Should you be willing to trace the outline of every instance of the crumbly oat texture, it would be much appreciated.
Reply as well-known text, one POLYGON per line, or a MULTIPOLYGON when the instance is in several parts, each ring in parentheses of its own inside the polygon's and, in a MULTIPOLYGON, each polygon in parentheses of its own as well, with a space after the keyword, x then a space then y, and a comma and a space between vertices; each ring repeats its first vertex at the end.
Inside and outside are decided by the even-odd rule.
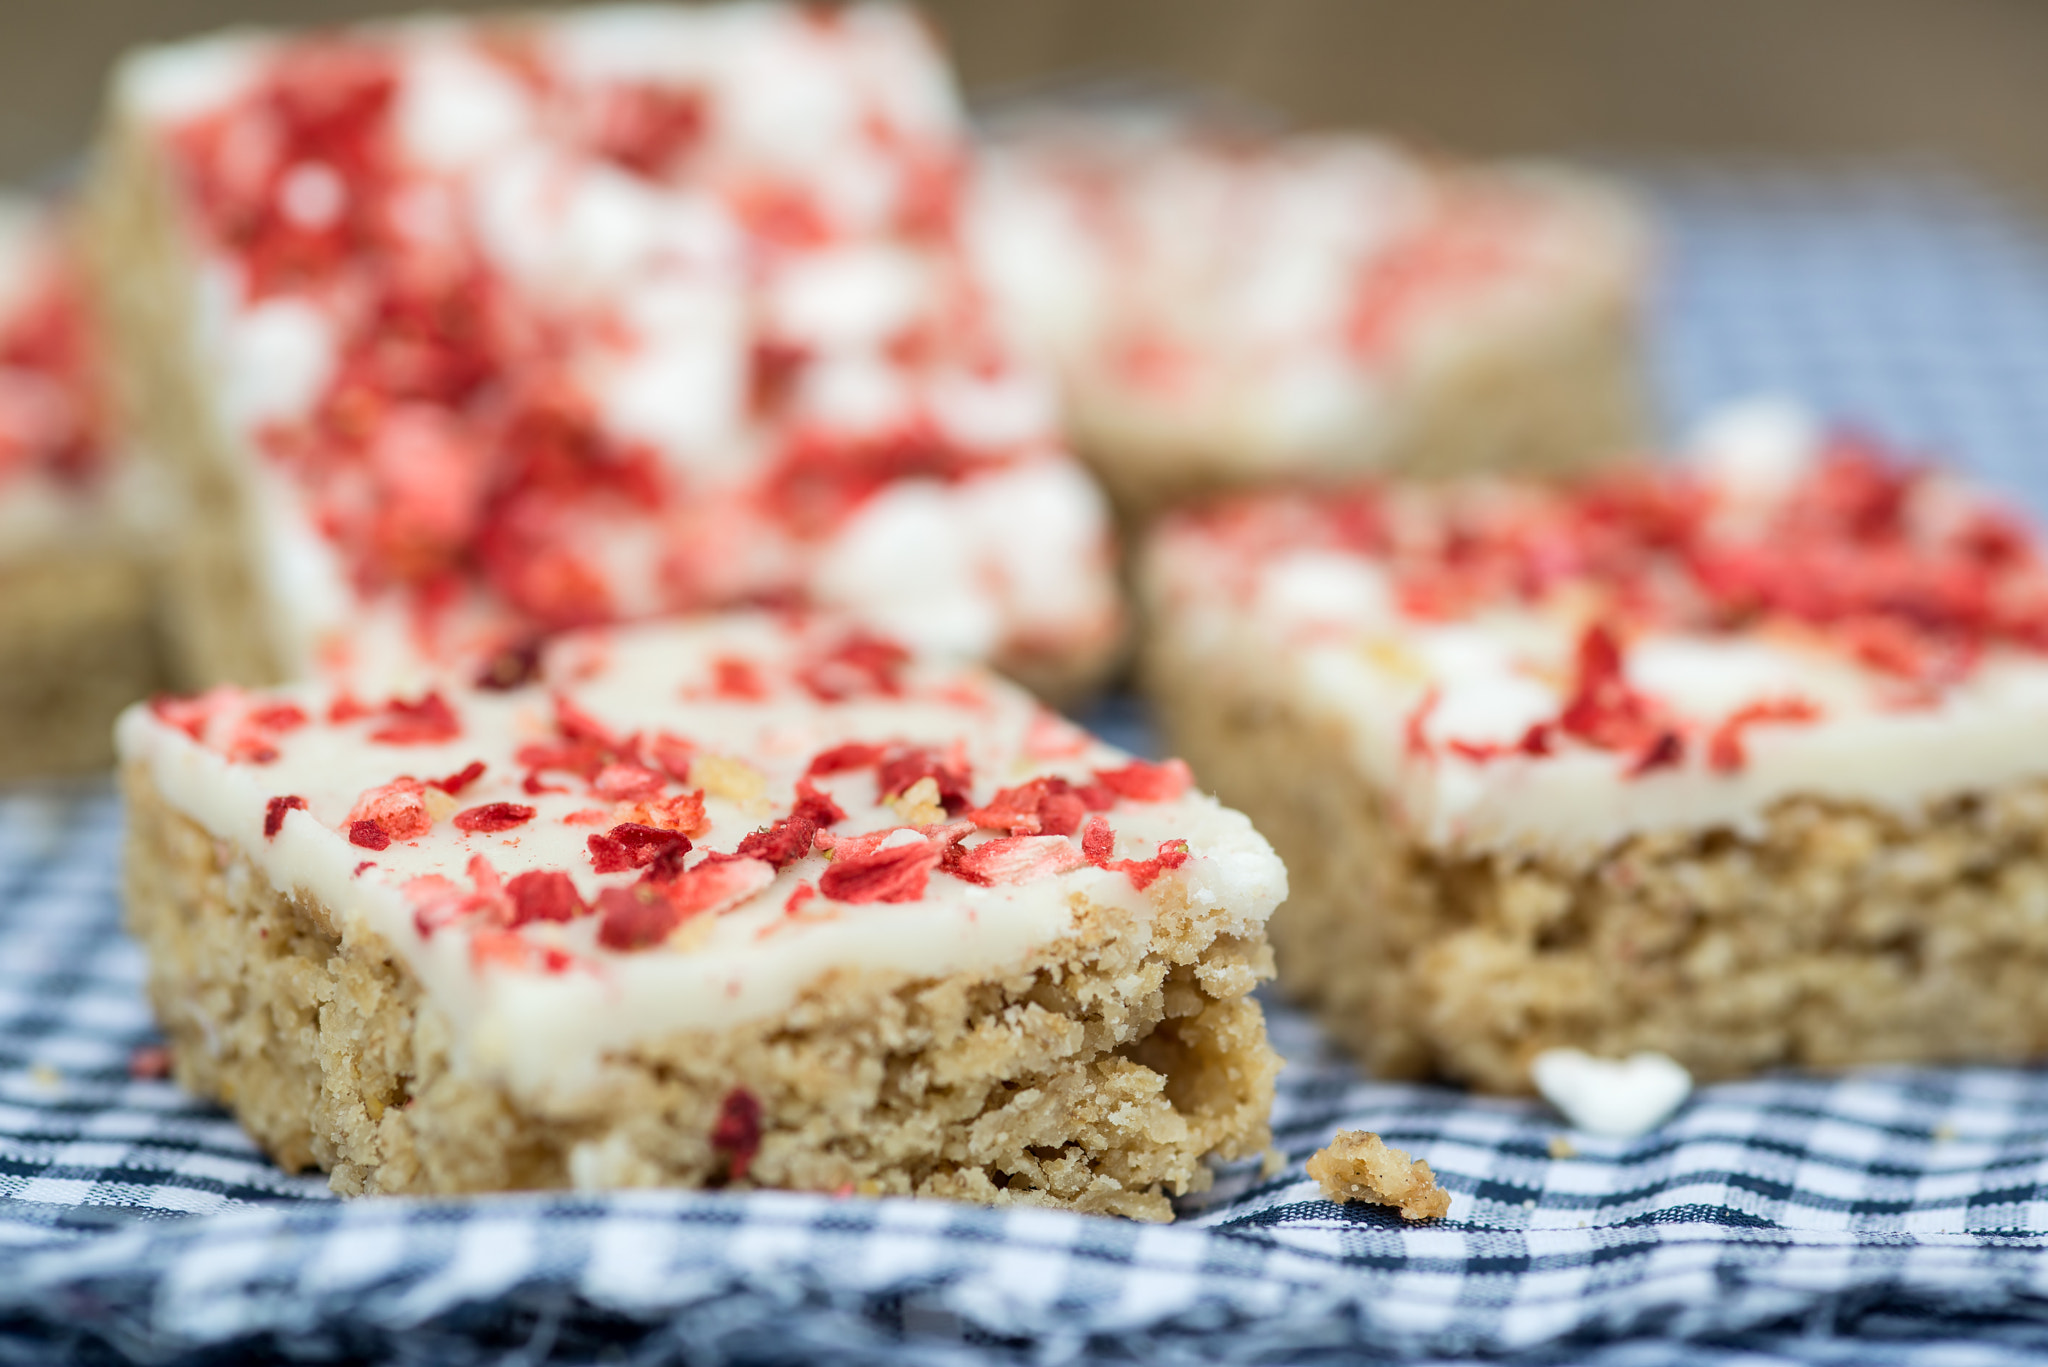
POLYGON ((112 762, 112 723, 121 708, 158 686, 158 668, 149 598, 141 568, 115 553, 72 554, 0 566, 0 779, 99 771, 112 762))
POLYGON ((826 978, 781 1015, 726 1031, 681 1033, 608 1058, 597 1085, 540 1113, 502 1089, 467 1077, 450 1056, 448 1028, 390 947, 339 928, 324 906, 271 884, 240 852, 167 806, 142 769, 129 769, 129 925, 150 953, 150 994, 172 1045, 179 1082, 228 1105, 283 1167, 324 1167, 342 1194, 655 1185, 734 1185, 924 1195, 1170 1220, 1169 1196, 1208 1186, 1207 1159, 1253 1157, 1265 1147, 1276 1060, 1249 990, 1271 971, 1266 946, 1218 933, 1215 914, 1184 906, 1143 918, 1085 908, 1070 938, 1036 952, 1005 976, 826 978), (759 1110, 733 1124, 736 1095, 759 1110))
POLYGON ((1451 1194, 1438 1186, 1427 1161, 1411 1160, 1406 1152, 1389 1147, 1377 1134, 1367 1131, 1339 1131, 1329 1145, 1313 1154, 1306 1164, 1306 1174, 1319 1183, 1330 1200, 1340 1203, 1360 1201, 1398 1207, 1403 1218, 1412 1221, 1441 1218, 1449 1212, 1451 1194))
POLYGON ((2022 1061, 2048 1056, 2048 1014, 2035 987, 2048 969, 2048 782, 2024 782, 1935 802, 1913 817, 1842 801, 1795 797, 1772 806, 1757 830, 1643 834, 1578 860, 1507 854, 1446 858, 1404 838, 1371 788, 1346 764, 1343 738, 1266 698, 1231 692, 1217 677, 1162 654, 1149 670, 1169 742, 1224 801, 1248 813, 1287 863, 1292 895, 1270 923, 1283 990, 1315 1007, 1323 1023, 1380 1077, 1444 1076, 1492 1091, 1527 1092, 1529 1060, 1548 1047, 1574 1046, 1606 1058, 1662 1050, 1708 1081, 1783 1065, 1836 1068, 1871 1062, 2022 1061))

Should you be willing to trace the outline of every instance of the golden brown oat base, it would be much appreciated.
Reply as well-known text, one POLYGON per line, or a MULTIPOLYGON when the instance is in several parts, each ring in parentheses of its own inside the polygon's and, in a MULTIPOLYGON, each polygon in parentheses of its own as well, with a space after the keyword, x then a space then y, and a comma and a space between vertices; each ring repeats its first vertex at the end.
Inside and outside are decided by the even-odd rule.
POLYGON ((1330 454, 1307 469, 1278 471, 1228 447, 1149 435, 1143 422, 1105 413, 1081 416, 1071 436, 1109 492, 1126 527, 1137 528, 1164 509, 1229 491, 1289 482, 1340 482, 1379 472, 1411 477, 1444 478, 1496 470, 1536 477, 1563 474, 1629 457, 1641 448, 1646 432, 1641 329, 1636 301, 1618 295, 1597 301, 1507 345, 1467 356, 1398 392, 1389 416, 1398 423, 1385 447, 1330 454))
POLYGON ((113 761, 112 727, 121 708, 159 687, 157 649, 144 570, 115 554, 83 552, 0 566, 0 780, 106 770, 113 761))
POLYGON ((1194 669, 1157 641, 1148 672, 1169 742, 1225 802, 1248 813, 1288 866, 1291 896, 1270 923, 1283 989, 1315 1007, 1324 1025, 1381 1077, 1442 1075, 1489 1091, 1529 1091, 1528 1062, 1543 1049, 1571 1045, 1606 1058, 1659 1049, 1709 1081, 1780 1065, 1838 1068, 1869 1062, 2022 1061, 2048 1057, 2048 857, 2048 782, 2037 781, 1935 803, 1913 820, 1841 801, 1794 797, 1773 807, 1755 836, 1722 831, 1641 835, 1580 863, 1528 856, 1443 857, 1406 842, 1348 762, 1349 743, 1211 669, 1194 669))
POLYGON ((143 772, 129 770, 128 923, 149 953, 149 993, 171 1044, 179 1082, 232 1108, 255 1138, 286 1168, 324 1167, 342 1194, 723 1183, 730 1164, 709 1139, 725 1096, 743 1087, 761 1102, 763 1138, 744 1185, 922 1195, 1170 1220, 1169 1197, 1208 1186, 1207 1158, 1246 1158, 1264 1149, 1277 1061, 1250 990, 1272 971, 1266 943, 1221 935, 1216 914, 1169 908, 1150 920, 1087 908, 1076 933, 1002 978, 839 977, 815 984, 784 1016, 719 1032, 681 1033, 609 1058, 601 1082, 585 1094, 532 1109, 499 1087, 451 1069, 446 1022, 422 1002, 418 982, 383 942, 355 935, 304 894, 279 892, 247 858, 167 806, 143 772))
POLYGON ((1448 1213, 1452 1195, 1438 1186, 1427 1161, 1411 1160, 1407 1152, 1389 1147, 1377 1134, 1367 1131, 1339 1131, 1329 1145, 1313 1154, 1305 1166, 1306 1174, 1323 1188, 1327 1198, 1340 1204, 1357 1201, 1398 1207, 1403 1218, 1412 1221, 1441 1218, 1448 1213))

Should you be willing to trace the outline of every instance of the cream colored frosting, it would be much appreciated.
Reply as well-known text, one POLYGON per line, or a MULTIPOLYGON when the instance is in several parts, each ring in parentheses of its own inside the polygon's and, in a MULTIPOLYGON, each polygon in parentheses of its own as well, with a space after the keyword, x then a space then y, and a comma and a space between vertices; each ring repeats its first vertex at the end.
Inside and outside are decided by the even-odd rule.
MULTIPOLYGON (((1571 693, 1575 653, 1588 619, 1569 603, 1495 606, 1459 621, 1425 621, 1402 613, 1384 566, 1369 555, 1324 547, 1247 552, 1189 522, 1155 539, 1145 572, 1149 595, 1179 653, 1252 694, 1283 698, 1346 738, 1353 761, 1415 840, 1448 852, 1537 851, 1583 858, 1640 832, 1754 829, 1774 803, 1803 794, 1912 813, 1931 800, 2048 775, 2048 655, 1994 644, 1970 674, 1928 698, 1902 699, 1899 681, 1823 643, 1791 634, 1649 629, 1629 639, 1622 666, 1631 687, 1669 710, 1685 743, 1681 762, 1640 771, 1642 754, 1556 739, 1549 754, 1511 753, 1532 726, 1557 720, 1571 693), (1741 764, 1722 770, 1711 764, 1710 736, 1742 707, 1792 698, 1816 705, 1816 719, 1744 726, 1741 764), (1476 759, 1459 746, 1508 750, 1476 759)), ((1732 408, 1701 431, 1695 466, 1722 495, 1725 516, 1743 516, 1745 500, 1779 497, 1811 462, 1820 425, 1782 402, 1732 408)), ((1980 497, 1938 480, 1919 496, 1981 505, 1980 497)))
MULTIPOLYGON (((518 748, 557 740, 553 699, 558 693, 617 734, 672 732, 698 747, 687 785, 668 781, 664 796, 702 788, 709 825, 695 849, 731 852, 747 834, 790 812, 796 782, 817 753, 847 741, 919 743, 967 763, 973 803, 1042 774, 1081 781, 1128 758, 1047 712, 1015 688, 979 670, 926 662, 907 667, 897 697, 874 691, 826 704, 796 682, 795 670, 845 634, 843 627, 746 616, 559 638, 547 653, 543 681, 501 693, 444 685, 462 730, 458 739, 395 746, 366 740, 378 720, 324 721, 336 690, 311 684, 269 695, 211 694, 204 745, 142 704, 122 717, 117 736, 124 763, 141 766, 169 804, 248 856, 274 884, 317 898, 347 935, 376 934, 391 943, 453 1025, 458 1066, 532 1096, 571 1091, 594 1080, 605 1054, 672 1031, 723 1028, 778 1013, 828 970, 928 976, 1004 969, 1067 934, 1082 903, 1146 911, 1166 899, 1225 912, 1238 933, 1253 935, 1286 892, 1285 869, 1243 817, 1192 791, 1168 801, 1120 800, 1102 814, 1116 833, 1116 858, 1150 859, 1162 842, 1185 838, 1193 857, 1142 892, 1124 871, 1085 866, 1025 883, 982 887, 935 870, 918 901, 841 904, 822 897, 785 909, 800 882, 816 886, 829 865, 822 852, 798 860, 734 907, 685 920, 664 946, 624 953, 598 944, 594 914, 567 923, 533 922, 515 933, 535 952, 559 948, 574 961, 560 971, 477 962, 479 936, 496 932, 486 919, 453 923, 423 935, 415 922, 421 875, 440 875, 468 888, 470 860, 482 856, 504 880, 529 870, 564 870, 587 901, 639 875, 595 873, 587 841, 624 817, 577 778, 550 770, 541 779, 576 791, 527 793, 518 748), (534 820, 498 834, 463 834, 444 813, 423 836, 375 851, 349 842, 346 820, 363 793, 405 775, 426 779, 456 772, 481 759, 486 772, 444 808, 508 802, 536 808, 534 820), (262 763, 225 757, 239 716, 278 698, 296 699, 313 720, 274 738, 275 758, 262 763), (713 661, 754 665, 769 696, 745 701, 715 696, 713 661), (272 797, 303 797, 269 839, 263 829, 272 797)), ((848 814, 831 832, 841 837, 905 826, 906 813, 879 801, 876 771, 871 766, 815 779, 848 814)), ((926 840, 916 830, 898 830, 895 843, 926 840)), ((965 838, 971 848, 998 836, 981 830, 965 838)), ((1077 852, 1080 836, 1049 838, 1077 852)))
POLYGON ((979 166, 967 222, 968 238, 1011 318, 1062 370, 1083 431, 1118 438, 1122 460, 1230 452, 1230 463, 1286 468, 1369 467, 1400 433, 1402 396, 1448 368, 1543 336, 1562 319, 1615 308, 1639 290, 1644 251, 1641 230, 1621 202, 1586 178, 1530 165, 1451 173, 1389 143, 1355 134, 1245 139, 1164 115, 1050 116, 997 130, 979 166), (1512 232, 1488 228, 1505 263, 1478 279, 1428 281, 1400 312, 1384 342, 1362 348, 1347 338, 1362 296, 1395 260, 1437 216, 1468 233, 1512 204, 1512 232), (1492 209, 1449 209, 1453 196, 1484 188, 1492 209))
MULTIPOLYGON (((1050 384, 1035 368, 984 352, 969 264, 902 230, 902 220, 964 151, 960 111, 945 65, 912 13, 889 5, 850 5, 827 24, 795 5, 740 4, 698 7, 603 6, 515 22, 517 36, 557 82, 557 104, 544 109, 469 23, 416 19, 363 30, 400 58, 392 125, 422 242, 473 238, 487 265, 564 338, 564 366, 615 440, 651 446, 672 486, 661 513, 587 510, 562 516, 620 619, 793 595, 855 613, 930 648, 982 656, 1009 649, 1098 657, 1121 629, 1106 504, 1063 445, 1050 384), (899 479, 831 526, 795 526, 760 489, 785 436, 752 410, 754 349, 766 340, 807 354, 790 421, 832 436, 887 438, 925 422, 971 458, 960 477, 899 479), (697 92, 709 111, 684 173, 638 176, 592 152, 573 102, 598 110, 623 81, 697 92), (824 242, 767 242, 746 223, 746 196, 781 181, 796 185, 827 221, 824 242), (963 354, 958 364, 902 362, 894 348, 919 328, 963 354), (900 544, 893 529, 936 521, 949 531, 920 552, 900 544), (1012 498, 1032 507, 1029 520, 990 512, 1012 498)), ((426 632, 407 593, 358 589, 372 579, 335 548, 309 490, 260 452, 265 425, 304 423, 327 387, 341 345, 331 303, 314 291, 248 301, 242 266, 212 251, 197 282, 192 344, 218 382, 213 397, 227 445, 248 473, 250 556, 285 672, 298 678, 341 667, 373 687, 411 677, 421 661, 524 630, 489 593, 471 592, 426 632)), ((117 78, 117 100, 144 126, 164 130, 230 106, 285 42, 240 32, 131 57, 117 78)), ((342 192, 314 167, 292 173, 284 194, 316 218, 342 192)), ((396 457, 365 462, 379 471, 417 464, 396 457)))

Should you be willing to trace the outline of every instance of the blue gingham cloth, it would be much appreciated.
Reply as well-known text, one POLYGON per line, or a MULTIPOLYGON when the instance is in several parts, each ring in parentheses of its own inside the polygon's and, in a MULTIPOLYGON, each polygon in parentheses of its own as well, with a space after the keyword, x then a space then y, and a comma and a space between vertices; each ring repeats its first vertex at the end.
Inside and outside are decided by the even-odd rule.
MULTIPOLYGON (((1551 1156, 1562 1122, 1538 1103, 1367 1081, 1291 1010, 1268 1004, 1284 1072, 1274 1124, 1288 1167, 1269 1181, 1240 1166, 1166 1228, 1054 1213, 794 1195, 661 1192, 335 1202, 321 1180, 278 1173, 221 1113, 129 1070, 134 1051, 153 1042, 138 953, 117 931, 118 806, 102 786, 0 796, 0 1361, 248 1361, 857 1363, 1306 1362, 1473 1357, 1547 1363, 2018 1363, 2048 1351, 2048 1073, 2019 1069, 1869 1070, 1842 1077, 1785 1076, 1703 1089, 1663 1128, 1630 1142, 1571 1135, 1572 1156, 1551 1156), (1455 1197, 1449 1219, 1419 1228, 1382 1209, 1331 1205, 1302 1176, 1302 1161, 1340 1128, 1367 1128, 1430 1162, 1455 1197)), ((1682 425, 1718 399, 1763 390, 1799 395, 1907 446, 1948 454, 2041 507, 2048 440, 2048 246, 1967 187, 1938 177, 1722 171, 1641 175, 1671 235, 1670 281, 1660 304, 1658 375, 1669 422, 1682 425)), ((1098 720, 1141 742, 1142 717, 1124 703, 1098 720)))

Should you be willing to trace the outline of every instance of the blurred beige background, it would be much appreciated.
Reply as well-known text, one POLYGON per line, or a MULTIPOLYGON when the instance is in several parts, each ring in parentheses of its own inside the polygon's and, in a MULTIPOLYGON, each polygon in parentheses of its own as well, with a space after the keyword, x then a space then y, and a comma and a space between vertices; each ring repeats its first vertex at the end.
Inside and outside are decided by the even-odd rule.
MULTIPOLYGON (((1065 76, 1137 71, 1228 87, 1310 123, 1374 123, 1473 151, 1560 149, 1626 154, 1670 152, 1938 158, 1961 165, 2041 209, 2048 204, 2048 3, 2043 0, 930 0, 925 7, 952 43, 970 91, 1000 90, 1065 76)), ((106 64, 124 46, 240 21, 305 23, 414 6, 323 0, 0 0, 0 179, 34 178, 62 165, 88 137, 106 64)))

